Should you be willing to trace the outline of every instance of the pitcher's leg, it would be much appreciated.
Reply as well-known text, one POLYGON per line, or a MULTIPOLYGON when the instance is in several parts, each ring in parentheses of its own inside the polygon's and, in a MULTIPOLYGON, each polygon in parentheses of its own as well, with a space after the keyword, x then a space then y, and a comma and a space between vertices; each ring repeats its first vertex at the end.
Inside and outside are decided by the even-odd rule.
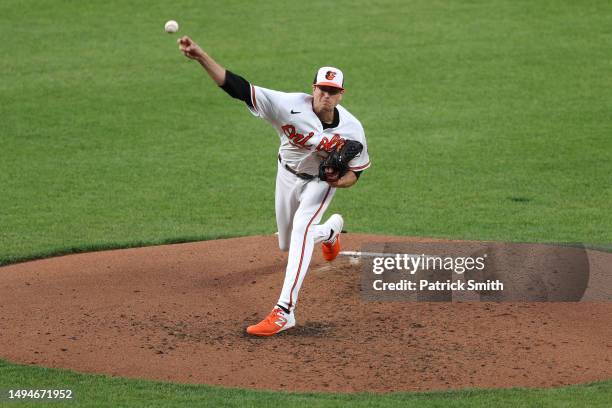
POLYGON ((305 188, 300 196, 301 202, 294 216, 288 260, 283 287, 278 304, 291 311, 295 307, 299 291, 309 266, 315 241, 315 226, 319 223, 335 192, 327 183, 319 181, 310 181, 305 188))
MULTIPOLYGON (((323 242, 332 240, 337 234, 341 232, 343 221, 340 223, 336 222, 331 217, 324 223, 313 226, 313 236, 315 244, 323 242)), ((336 218, 340 215, 335 215, 336 218)))
MULTIPOLYGON (((291 237, 295 213, 299 207, 300 200, 300 196, 304 188, 304 180, 300 179, 279 165, 276 180, 275 208, 278 232, 278 236, 279 246, 281 250, 286 251, 290 248, 291 237)), ((270 313, 261 321, 257 324, 248 326, 246 330, 248 334, 259 336, 270 336, 295 326, 295 319, 293 314, 276 305, 270 313)))
POLYGON ((283 251, 288 251, 290 246, 291 238, 291 231, 295 212, 299 206, 298 195, 296 191, 295 177, 279 165, 277 172, 275 195, 275 208, 278 236, 279 248, 283 251))

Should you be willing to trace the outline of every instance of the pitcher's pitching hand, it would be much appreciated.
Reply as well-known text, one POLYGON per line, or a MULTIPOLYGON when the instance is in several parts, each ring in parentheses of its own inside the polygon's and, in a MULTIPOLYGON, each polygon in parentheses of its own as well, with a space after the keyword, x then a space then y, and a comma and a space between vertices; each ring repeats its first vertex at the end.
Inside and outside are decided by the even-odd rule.
POLYGON ((191 38, 187 36, 183 36, 177 40, 179 47, 180 51, 188 58, 192 59, 197 60, 204 56, 204 52, 203 51, 198 44, 194 42, 191 38))

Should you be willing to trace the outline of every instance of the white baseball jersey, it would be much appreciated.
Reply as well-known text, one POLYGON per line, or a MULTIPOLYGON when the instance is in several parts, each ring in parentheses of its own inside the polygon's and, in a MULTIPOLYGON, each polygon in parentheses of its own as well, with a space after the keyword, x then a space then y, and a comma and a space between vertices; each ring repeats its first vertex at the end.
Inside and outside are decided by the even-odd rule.
MULTIPOLYGON (((362 125, 356 118, 340 105, 336 106, 338 116, 334 115, 334 124, 324 126, 313 110, 313 96, 302 93, 286 93, 255 86, 250 83, 250 100, 242 98, 253 114, 266 120, 275 128, 280 138, 279 156, 282 162, 278 164, 275 197, 275 209, 278 231, 279 248, 289 252, 283 287, 277 304, 289 311, 293 311, 311 260, 314 244, 331 240, 341 232, 330 220, 321 224, 321 220, 335 193, 336 189, 318 178, 301 177, 295 173, 303 173, 314 176, 318 176, 320 163, 336 145, 345 140, 355 140, 363 145, 363 151, 349 163, 349 168, 357 172, 367 169, 370 163, 364 131, 362 125), (285 166, 290 167, 293 171, 288 170, 285 166)), ((226 89, 230 95, 234 93, 226 89)))
POLYGON ((322 123, 312 108, 313 96, 303 93, 285 93, 251 85, 251 101, 254 108, 248 107, 253 114, 266 120, 275 128, 280 138, 281 143, 279 153, 283 162, 298 172, 314 175, 318 174, 320 163, 340 140, 354 140, 360 142, 363 146, 363 151, 349 163, 349 168, 354 171, 360 171, 368 168, 370 163, 365 135, 362 125, 351 113, 338 104, 337 109, 339 113, 339 122, 336 127, 324 129, 322 123))

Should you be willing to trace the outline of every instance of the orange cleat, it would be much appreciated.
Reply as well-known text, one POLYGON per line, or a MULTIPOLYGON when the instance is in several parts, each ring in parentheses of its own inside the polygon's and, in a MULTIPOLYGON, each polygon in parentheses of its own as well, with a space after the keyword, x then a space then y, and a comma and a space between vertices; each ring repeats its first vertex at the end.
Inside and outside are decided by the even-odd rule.
POLYGON ((280 307, 276 306, 268 316, 258 324, 247 327, 246 330, 248 334, 256 336, 271 336, 282 331, 292 328, 296 324, 293 312, 289 314, 285 313, 280 307))
POLYGON ((328 261, 332 261, 337 257, 339 253, 341 248, 340 243, 340 239, 338 235, 334 241, 333 243, 322 243, 322 251, 324 259, 328 261))

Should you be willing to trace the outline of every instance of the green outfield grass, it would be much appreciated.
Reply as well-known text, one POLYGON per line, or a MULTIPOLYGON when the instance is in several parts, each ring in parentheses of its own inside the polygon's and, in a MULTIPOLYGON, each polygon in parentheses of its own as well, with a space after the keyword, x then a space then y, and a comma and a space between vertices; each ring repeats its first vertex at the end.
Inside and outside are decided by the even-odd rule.
MULTIPOLYGON (((207 406, 214 407, 339 407, 343 406, 360 407, 388 407, 399 406, 409 408, 458 407, 539 407, 584 407, 587 400, 589 407, 608 407, 612 397, 612 381, 576 386, 546 389, 467 390, 452 392, 402 393, 381 394, 363 393, 358 394, 296 393, 242 390, 238 389, 141 381, 97 375, 82 375, 70 371, 13 365, 0 361, 0 390, 7 390, 18 385, 22 388, 35 387, 42 389, 72 389, 75 397, 74 401, 58 405, 81 407, 113 406, 146 407, 160 407, 164 406, 181 407, 207 406)), ((19 405, 39 407, 41 402, 19 405)))
POLYGON ((324 12, 330 2, 268 3, 249 8, 241 2, 174 1, 165 3, 4 1, 0 5, 2 48, 0 91, 2 158, 0 162, 1 212, 0 261, 70 248, 275 232, 273 196, 277 136, 265 122, 252 117, 241 103, 230 99, 177 50, 174 36, 163 33, 163 24, 169 17, 180 21, 183 34, 190 34, 224 65, 262 86, 291 91, 307 91, 317 66, 332 63, 345 69, 347 92, 343 104, 364 122, 373 164, 356 187, 338 194, 331 209, 343 211, 350 231, 411 235, 529 241, 611 242, 612 162, 612 101, 609 51, 612 47, 612 2, 510 1, 433 2, 427 1, 333 2, 342 13, 324 12))
MULTIPOLYGON (((288 91, 306 91, 319 65, 336 65, 345 71, 347 92, 343 104, 364 123, 373 164, 355 187, 337 194, 331 209, 344 213, 348 231, 387 234, 515 241, 608 243, 612 241, 612 119, 612 58, 612 3, 605 1, 330 1, 245 3, 184 0, 161 2, 3 0, 0 4, 0 140, 0 264, 58 253, 274 232, 274 179, 278 139, 272 129, 214 86, 196 64, 179 55, 174 36, 163 33, 163 22, 172 18, 220 62, 258 85, 288 91)), ((360 406, 390 406, 399 402, 424 406, 465 406, 495 399, 537 406, 570 406, 583 397, 595 404, 610 396, 610 383, 545 391, 464 392, 455 394, 367 396, 295 395, 141 383, 1 365, 0 384, 11 384, 11 375, 53 384, 56 375, 82 385, 84 405, 96 399, 130 405, 181 404, 203 396, 217 403, 263 405, 270 401, 332 407, 347 402, 360 406)))

